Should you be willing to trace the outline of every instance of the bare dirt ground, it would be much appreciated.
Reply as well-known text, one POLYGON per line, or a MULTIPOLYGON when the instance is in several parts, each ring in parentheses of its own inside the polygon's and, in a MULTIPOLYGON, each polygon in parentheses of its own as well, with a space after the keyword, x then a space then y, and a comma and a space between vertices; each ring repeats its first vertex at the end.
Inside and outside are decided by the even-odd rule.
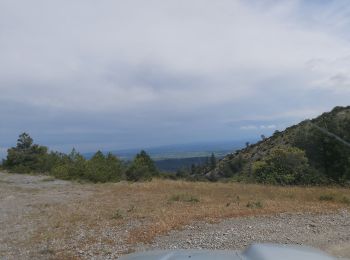
POLYGON ((346 189, 332 188, 281 188, 234 184, 205 184, 158 181, 142 184, 82 184, 58 180, 45 176, 36 176, 0 173, 0 259, 114 259, 125 253, 149 249, 198 248, 225 249, 240 249, 253 242, 269 242, 303 244, 319 248, 337 256, 350 258, 350 216, 348 198, 350 191, 346 189), (331 194, 333 199, 319 201, 321 194, 331 194), (243 196, 239 197, 234 193, 228 194, 232 189, 243 196), (257 201, 254 194, 262 200, 260 204, 253 204, 257 201))

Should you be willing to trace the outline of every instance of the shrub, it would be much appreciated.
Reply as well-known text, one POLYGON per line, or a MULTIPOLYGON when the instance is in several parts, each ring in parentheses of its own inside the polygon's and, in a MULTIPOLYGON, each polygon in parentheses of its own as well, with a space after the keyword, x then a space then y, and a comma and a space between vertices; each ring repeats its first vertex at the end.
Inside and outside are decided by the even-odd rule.
POLYGON ((109 153, 106 157, 100 150, 87 162, 86 171, 86 179, 87 179, 93 182, 99 182, 120 181, 123 176, 123 166, 121 161, 116 157, 109 153))
POLYGON ((192 195, 186 194, 174 194, 176 195, 172 195, 169 199, 170 202, 185 202, 196 203, 200 201, 198 198, 192 195))
POLYGON ((159 172, 156 167, 153 161, 150 157, 145 151, 141 151, 139 154, 138 153, 129 167, 126 172, 126 179, 130 181, 149 181, 151 180, 153 176, 159 176, 159 172))
POLYGON ((176 175, 175 173, 176 178, 181 179, 185 179, 189 177, 190 176, 189 171, 183 168, 179 168, 181 169, 177 170, 176 175))
POLYGON ((260 201, 256 201, 254 202, 248 202, 246 206, 246 207, 254 209, 261 208, 263 207, 263 205, 260 201))
POLYGON ((344 198, 343 196, 341 200, 340 200, 342 203, 350 205, 350 198, 344 196, 344 198))
POLYGON ((323 194, 325 195, 321 195, 319 198, 320 201, 333 201, 334 200, 334 196, 330 194, 323 194))
POLYGON ((138 163, 134 163, 127 169, 126 174, 126 179, 129 181, 151 181, 152 179, 152 173, 148 171, 148 170, 147 166, 136 164, 138 163))
POLYGON ((71 153, 68 155, 63 156, 61 160, 58 165, 57 165, 51 170, 51 174, 57 178, 69 180, 74 179, 72 180, 79 179, 86 179, 86 168, 87 166, 85 158, 73 149, 71 153))
POLYGON ((3 167, 13 172, 22 173, 38 172, 42 172, 46 170, 44 166, 45 158, 47 155, 48 148, 44 146, 40 146, 36 144, 33 144, 33 139, 26 133, 22 133, 19 137, 17 141, 17 146, 8 149, 7 158, 3 162, 3 167))
POLYGON ((254 176, 257 181, 262 183, 277 184, 287 185, 298 184, 303 183, 309 168, 308 161, 303 150, 293 147, 289 148, 279 148, 272 150, 271 154, 264 159, 263 160, 254 162, 252 168, 254 176))
POLYGON ((161 179, 165 179, 176 180, 180 178, 176 175, 178 174, 170 173, 162 172, 159 174, 159 178, 161 179))
POLYGON ((99 182, 120 181, 123 177, 124 171, 124 167, 122 163, 118 158, 111 154, 108 154, 106 157, 100 150, 89 160, 87 160, 73 149, 69 155, 63 157, 60 163, 52 169, 51 174, 57 178, 63 179, 84 180, 95 182, 99 182))
POLYGON ((222 175, 223 176, 227 178, 233 177, 243 170, 243 168, 246 163, 246 162, 240 154, 239 156, 230 161, 226 162, 222 165, 220 170, 222 175))
POLYGON ((119 209, 117 209, 112 215, 112 219, 122 219, 123 217, 123 211, 119 209))

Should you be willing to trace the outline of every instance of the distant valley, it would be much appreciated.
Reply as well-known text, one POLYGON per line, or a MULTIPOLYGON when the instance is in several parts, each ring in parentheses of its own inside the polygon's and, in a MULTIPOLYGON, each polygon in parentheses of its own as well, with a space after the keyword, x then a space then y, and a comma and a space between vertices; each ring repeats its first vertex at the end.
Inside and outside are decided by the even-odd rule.
MULTIPOLYGON (((253 143, 257 140, 233 140, 229 141, 207 142, 202 142, 186 144, 178 144, 154 147, 116 150, 110 151, 113 154, 126 161, 132 160, 135 155, 142 149, 146 151, 152 158, 154 160, 157 167, 160 171, 169 172, 175 172, 180 169, 189 168, 193 164, 197 165, 204 164, 213 152, 217 159, 221 159, 226 155, 240 149, 242 149, 247 141, 253 143)), ((84 153, 83 155, 88 159, 92 157, 95 153, 84 153)))

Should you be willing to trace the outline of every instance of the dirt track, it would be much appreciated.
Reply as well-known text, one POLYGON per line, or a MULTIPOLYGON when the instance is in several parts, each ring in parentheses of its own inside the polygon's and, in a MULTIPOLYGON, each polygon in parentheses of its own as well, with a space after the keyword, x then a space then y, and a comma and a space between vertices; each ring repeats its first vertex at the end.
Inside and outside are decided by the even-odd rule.
POLYGON ((50 232, 55 232, 55 227, 49 226, 49 219, 55 217, 50 214, 50 209, 57 206, 68 207, 73 204, 78 205, 80 201, 85 201, 95 194, 90 185, 84 185, 52 179, 45 176, 35 176, 0 173, 0 259, 7 259, 78 259, 114 259, 119 255, 129 251, 160 248, 202 248, 225 249, 240 249, 246 245, 255 242, 298 243, 317 247, 338 256, 350 258, 350 212, 343 210, 330 214, 316 215, 307 213, 294 215, 288 214, 266 217, 256 217, 229 219, 216 224, 209 224, 201 222, 194 223, 179 231, 172 231, 169 235, 156 238, 152 244, 131 246, 126 244, 124 238, 133 225, 139 225, 140 223, 129 223, 122 228, 106 228, 103 232, 94 234, 96 240, 92 246, 82 247, 86 233, 94 231, 81 224, 80 232, 76 233, 64 240, 50 238, 50 232), (109 243, 102 243, 101 236, 109 238, 109 243), (43 230, 49 230, 47 237, 42 234, 43 230))

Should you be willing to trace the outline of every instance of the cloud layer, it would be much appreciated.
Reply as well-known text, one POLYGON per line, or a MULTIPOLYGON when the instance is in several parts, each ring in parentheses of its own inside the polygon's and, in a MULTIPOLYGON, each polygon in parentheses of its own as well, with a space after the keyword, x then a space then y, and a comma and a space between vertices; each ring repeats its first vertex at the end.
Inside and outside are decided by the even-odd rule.
POLYGON ((125 1, 105 0, 97 2, 90 0, 34 1, 6 0, 0 2, 0 147, 11 146, 20 132, 28 131, 38 139, 51 147, 64 150, 74 145, 82 150, 93 149, 110 149, 206 140, 238 139, 273 131, 272 125, 279 128, 303 118, 313 116, 336 105, 347 105, 350 95, 350 36, 347 29, 350 25, 350 4, 346 1, 277 1, 187 0, 173 1, 153 0, 147 1, 135 0, 125 1), (248 126, 254 126, 256 131, 247 131, 248 126))

